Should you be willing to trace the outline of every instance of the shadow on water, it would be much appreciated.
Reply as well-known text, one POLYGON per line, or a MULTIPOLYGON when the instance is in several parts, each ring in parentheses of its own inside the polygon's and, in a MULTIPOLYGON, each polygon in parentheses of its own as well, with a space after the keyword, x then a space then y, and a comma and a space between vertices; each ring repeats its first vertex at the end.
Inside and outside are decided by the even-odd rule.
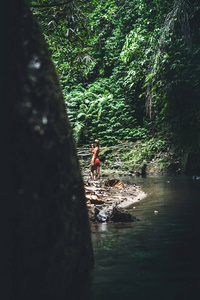
POLYGON ((130 180, 139 185, 149 195, 139 203, 132 205, 130 211, 141 221, 132 223, 116 224, 111 223, 105 224, 92 224, 92 236, 95 259, 95 268, 93 276, 93 293, 91 297, 92 300, 107 299, 119 299, 124 300, 128 299, 149 300, 200 300, 200 261, 199 257, 200 251, 199 241, 200 235, 200 181, 195 181, 188 177, 171 177, 162 176, 158 177, 136 178, 130 180))

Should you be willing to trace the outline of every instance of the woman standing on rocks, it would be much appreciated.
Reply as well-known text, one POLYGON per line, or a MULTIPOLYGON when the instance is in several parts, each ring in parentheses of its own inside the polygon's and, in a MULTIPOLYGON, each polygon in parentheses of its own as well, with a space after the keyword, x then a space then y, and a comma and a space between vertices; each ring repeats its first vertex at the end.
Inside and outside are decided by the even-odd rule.
POLYGON ((94 172, 96 169, 97 179, 100 179, 100 161, 98 157, 99 151, 99 140, 95 140, 94 143, 93 145, 92 143, 92 147, 90 152, 94 155, 92 155, 91 167, 90 165, 91 175, 91 179, 94 180, 94 172))

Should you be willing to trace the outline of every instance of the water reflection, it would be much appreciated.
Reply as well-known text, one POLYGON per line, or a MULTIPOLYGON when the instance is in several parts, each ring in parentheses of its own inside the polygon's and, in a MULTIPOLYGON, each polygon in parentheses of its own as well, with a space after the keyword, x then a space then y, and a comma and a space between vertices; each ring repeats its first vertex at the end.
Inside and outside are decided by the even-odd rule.
POLYGON ((183 177, 163 177, 134 178, 133 182, 140 185, 144 191, 148 193, 148 197, 134 205, 133 214, 142 221, 132 223, 122 224, 112 224, 114 223, 92 225, 92 236, 95 258, 95 268, 92 300, 105 299, 133 299, 136 297, 140 300, 152 299, 157 300, 184 300, 200 300, 199 282, 200 276, 199 268, 200 258, 199 260, 200 247, 198 242, 200 230, 199 222, 200 218, 200 182, 194 182, 191 178, 183 177))

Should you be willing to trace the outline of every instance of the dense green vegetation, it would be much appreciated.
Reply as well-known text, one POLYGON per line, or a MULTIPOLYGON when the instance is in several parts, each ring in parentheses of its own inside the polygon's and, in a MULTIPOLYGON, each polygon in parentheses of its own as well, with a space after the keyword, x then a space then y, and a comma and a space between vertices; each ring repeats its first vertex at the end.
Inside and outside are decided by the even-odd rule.
POLYGON ((199 102, 200 88, 200 5, 198 0, 173 0, 169 1, 157 0, 153 1, 143 0, 112 0, 92 1, 77 0, 69 1, 53 0, 49 1, 37 0, 30 3, 33 13, 37 16, 50 50, 59 75, 70 120, 74 130, 74 135, 78 144, 87 144, 95 138, 100 139, 102 145, 111 145, 125 141, 135 141, 139 139, 152 140, 169 140, 185 151, 198 151, 200 140, 200 106, 199 102))
MULTIPOLYGON (((182 165, 180 159, 181 153, 175 150, 174 146, 167 141, 153 138, 147 140, 142 139, 135 142, 126 142, 118 144, 113 146, 105 147, 101 148, 99 156, 101 162, 104 162, 101 166, 101 172, 103 176, 126 175, 133 176, 131 175, 162 174, 169 173, 174 175, 177 174, 181 174, 182 165)), ((85 176, 87 176, 89 172, 88 166, 90 165, 91 157, 87 154, 89 154, 88 148, 84 148, 80 147, 78 153, 82 171, 85 176)))

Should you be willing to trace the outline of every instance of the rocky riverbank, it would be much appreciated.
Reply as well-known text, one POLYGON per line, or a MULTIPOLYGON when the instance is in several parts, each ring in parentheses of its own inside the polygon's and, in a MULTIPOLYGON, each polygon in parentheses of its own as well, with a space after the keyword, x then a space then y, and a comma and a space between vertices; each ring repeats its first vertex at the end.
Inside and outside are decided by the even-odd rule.
POLYGON ((120 222, 133 221, 137 220, 135 216, 130 215, 126 208, 133 208, 134 204, 142 200, 146 195, 141 189, 141 187, 134 184, 125 184, 117 179, 106 179, 108 180, 90 181, 85 181, 85 195, 86 195, 89 218, 92 221, 101 221, 99 222, 109 221, 120 222))
POLYGON ((181 157, 168 142, 159 140, 153 138, 149 140, 142 140, 135 142, 125 142, 117 145, 102 147, 100 149, 99 158, 101 162, 100 173, 101 177, 101 181, 90 181, 90 170, 91 156, 90 149, 82 147, 83 148, 78 148, 78 155, 82 173, 82 175, 85 181, 85 188, 90 221, 105 221, 122 220, 124 215, 124 220, 133 220, 135 219, 127 216, 127 212, 125 208, 132 206, 133 208, 134 203, 143 199, 146 195, 139 186, 127 184, 123 185, 119 183, 124 176, 142 176, 144 177, 149 175, 170 174, 176 175, 181 174, 181 157), (105 183, 107 178, 118 181, 118 184, 114 186, 106 186, 105 183))
MULTIPOLYGON (((99 158, 101 162, 101 177, 106 177, 111 176, 112 178, 115 176, 139 176, 166 174, 172 174, 174 175, 181 174, 183 170, 181 153, 178 153, 173 146, 166 142, 152 139, 148 141, 142 141, 122 143, 114 146, 100 148, 99 158)), ((90 152, 88 148, 78 148, 78 155, 82 173, 85 178, 89 179, 89 168, 91 160, 91 156, 90 152)))

